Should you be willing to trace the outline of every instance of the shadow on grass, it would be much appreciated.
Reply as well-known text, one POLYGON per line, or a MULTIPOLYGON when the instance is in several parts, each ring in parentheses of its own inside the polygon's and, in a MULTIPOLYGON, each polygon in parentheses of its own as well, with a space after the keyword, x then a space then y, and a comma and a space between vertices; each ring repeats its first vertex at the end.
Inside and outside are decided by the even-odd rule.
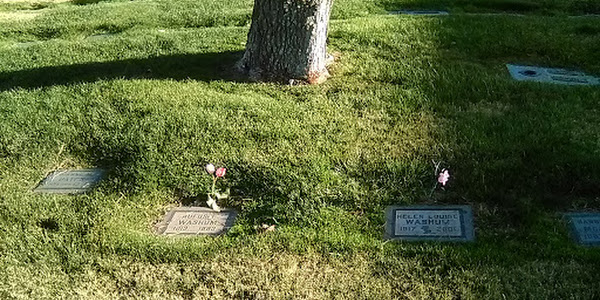
POLYGON ((408 5, 403 2, 399 3, 398 1, 384 1, 383 4, 387 10, 394 10, 408 8, 419 9, 417 8, 430 9, 441 9, 462 8, 468 10, 479 9, 496 11, 501 12, 533 12, 545 8, 540 4, 535 2, 524 0, 503 0, 481 1, 470 1, 461 0, 457 1, 417 1, 408 5))
POLYGON ((59 66, 54 66, 11 72, 0 73, 0 91, 22 88, 27 89, 48 87, 58 85, 66 85, 93 82, 100 80, 107 80, 120 78, 125 79, 166 79, 183 80, 190 79, 203 81, 226 80, 243 81, 243 78, 234 72, 234 64, 242 56, 243 52, 239 51, 166 56, 105 62, 95 62, 91 63, 59 66))
MULTIPOLYGON (((425 91, 432 100, 431 105, 446 124, 454 124, 444 135, 449 149, 455 148, 449 163, 455 176, 450 188, 471 201, 482 204, 478 223, 485 228, 521 228, 534 226, 533 221, 545 213, 585 210, 597 206, 600 189, 598 171, 600 160, 593 152, 596 132, 591 124, 594 103, 589 101, 598 92, 583 87, 515 82, 509 77, 503 64, 515 60, 523 61, 527 64, 542 64, 548 56, 553 63, 569 68, 574 65, 593 66, 594 62, 581 53, 578 59, 560 59, 566 56, 561 48, 554 48, 554 44, 572 43, 585 49, 587 43, 559 30, 559 25, 553 25, 547 36, 536 36, 523 29, 519 44, 509 39, 509 34, 494 40, 508 47, 506 51, 490 51, 480 46, 492 39, 491 32, 509 31, 506 21, 474 20, 469 28, 447 17, 438 26, 444 29, 438 42, 439 58, 434 65, 440 66, 432 77, 435 88, 425 91), (486 24, 488 31, 484 34, 478 34, 478 24, 486 24), (452 53, 464 59, 454 61, 443 59, 452 53), (535 55, 524 55, 524 49, 534 49, 535 55), (495 82, 488 88, 486 82, 495 82)), ((570 29, 585 34, 594 32, 594 26, 583 23, 570 29)), ((528 26, 539 26, 527 19, 512 24, 536 32, 528 26)))
POLYGON ((531 12, 540 10, 544 8, 542 4, 530 1, 516 0, 496 0, 494 1, 481 1, 477 2, 467 1, 461 1, 457 2, 458 5, 465 6, 472 6, 476 8, 482 9, 486 9, 494 11, 515 12, 520 13, 531 12))
POLYGON ((600 1, 592 0, 562 1, 519 0, 418 0, 412 1, 382 0, 381 3, 386 10, 391 11, 402 9, 449 9, 454 12, 460 11, 476 13, 510 13, 533 14, 565 14, 584 15, 591 14, 595 15, 600 13, 600 1))

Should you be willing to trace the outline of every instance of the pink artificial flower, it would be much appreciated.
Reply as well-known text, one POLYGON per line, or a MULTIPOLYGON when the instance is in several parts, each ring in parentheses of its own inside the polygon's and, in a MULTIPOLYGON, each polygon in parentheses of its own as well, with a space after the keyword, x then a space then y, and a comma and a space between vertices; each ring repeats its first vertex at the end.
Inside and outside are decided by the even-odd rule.
POLYGON ((222 168, 222 167, 217 169, 215 174, 217 177, 221 177, 225 176, 226 172, 226 168, 222 168))
POLYGON ((449 171, 446 169, 444 169, 443 172, 440 173, 438 177, 438 182, 444 186, 445 186, 448 181, 450 177, 449 171))

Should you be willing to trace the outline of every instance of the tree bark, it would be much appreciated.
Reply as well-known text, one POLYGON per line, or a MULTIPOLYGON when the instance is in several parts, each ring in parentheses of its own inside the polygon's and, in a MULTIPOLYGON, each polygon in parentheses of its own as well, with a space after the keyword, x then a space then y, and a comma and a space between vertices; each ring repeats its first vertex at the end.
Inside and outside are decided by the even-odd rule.
POLYGON ((285 80, 296 79, 305 80, 313 85, 323 82, 328 77, 326 44, 327 40, 327 29, 333 0, 255 0, 251 25, 244 55, 237 66, 253 80, 285 80))

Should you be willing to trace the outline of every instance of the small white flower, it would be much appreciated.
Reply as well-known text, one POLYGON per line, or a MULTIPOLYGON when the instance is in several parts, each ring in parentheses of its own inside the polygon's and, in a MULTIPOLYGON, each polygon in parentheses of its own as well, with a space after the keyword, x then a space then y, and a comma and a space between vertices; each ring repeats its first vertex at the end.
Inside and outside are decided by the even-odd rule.
POLYGON ((210 163, 205 166, 206 173, 211 174, 211 175, 215 173, 215 166, 212 164, 210 163))

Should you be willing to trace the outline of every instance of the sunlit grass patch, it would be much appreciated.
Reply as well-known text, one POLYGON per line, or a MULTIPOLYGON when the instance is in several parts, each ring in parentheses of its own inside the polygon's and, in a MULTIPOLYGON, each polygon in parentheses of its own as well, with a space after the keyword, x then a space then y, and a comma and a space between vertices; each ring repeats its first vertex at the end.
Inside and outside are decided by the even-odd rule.
POLYGON ((37 11, 26 11, 22 12, 20 11, 18 12, 0 12, 0 22, 22 21, 32 20, 33 19, 39 16, 41 13, 37 11))
POLYGON ((369 2, 338 1, 329 34, 329 48, 338 57, 327 82, 317 87, 248 82, 232 73, 245 45, 252 1, 201 2, 105 1, 80 7, 67 3, 46 9, 37 19, 8 22, 0 28, 0 226, 0 298, 20 297, 41 298, 220 298, 450 298, 595 298, 598 294, 598 250, 575 247, 561 218, 562 211, 598 208, 600 138, 597 87, 569 87, 512 81, 505 67, 508 62, 580 69, 600 75, 599 39, 594 18, 541 17, 531 17, 460 15, 438 18, 382 15, 383 6, 369 2), (385 206, 394 204, 466 204, 474 207, 477 241, 471 244, 407 243, 382 241, 385 206), (208 161, 228 168, 224 184, 232 189, 232 200, 224 205, 241 211, 236 224, 226 236, 177 239, 154 235, 153 226, 169 208, 204 198, 212 182, 202 169, 208 161), (106 167, 108 175, 92 193, 78 196, 34 194, 31 190, 50 172, 58 168, 106 167), (447 189, 431 194, 436 162, 449 166, 452 176, 447 189), (277 225, 274 232, 264 233, 254 228, 264 223, 277 225))

